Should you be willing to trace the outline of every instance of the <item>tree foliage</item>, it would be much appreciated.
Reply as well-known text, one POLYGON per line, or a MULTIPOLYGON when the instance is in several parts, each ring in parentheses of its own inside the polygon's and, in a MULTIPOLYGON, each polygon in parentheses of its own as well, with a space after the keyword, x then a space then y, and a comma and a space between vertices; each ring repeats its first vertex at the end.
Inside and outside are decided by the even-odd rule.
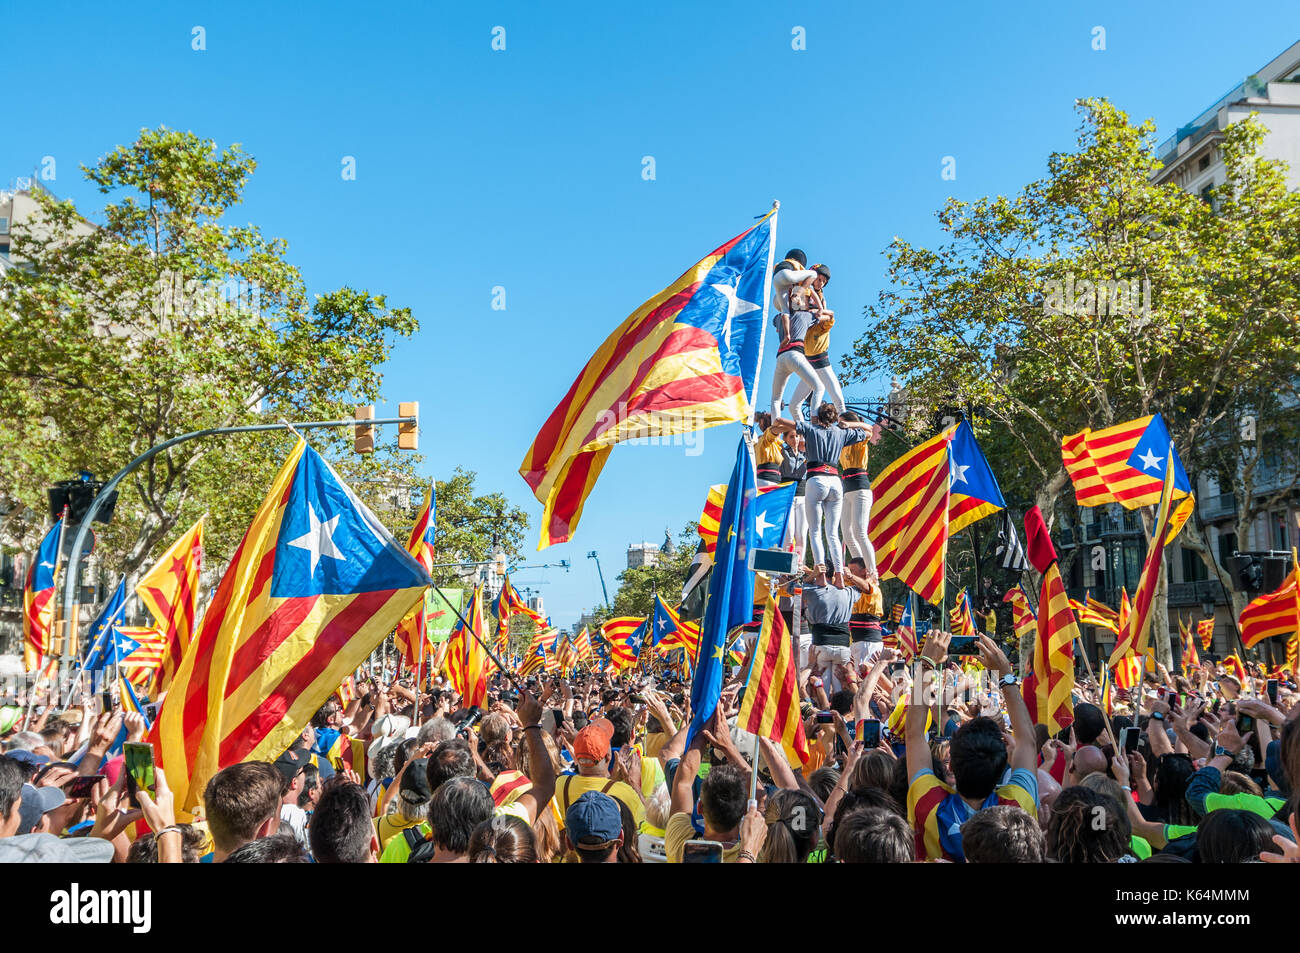
MULTIPOLYGON (((1234 414, 1274 393, 1293 405, 1300 346, 1295 318, 1300 308, 1300 198, 1287 191, 1280 166, 1256 155, 1263 130, 1253 119, 1231 126, 1221 147, 1228 178, 1208 203, 1171 182, 1157 183, 1153 123, 1135 124, 1106 100, 1084 100, 1076 150, 1050 156, 1047 174, 1012 196, 950 201, 937 214, 946 239, 930 249, 897 238, 888 249, 890 284, 866 311, 869 329, 856 343, 849 367, 851 377, 888 372, 901 377, 908 401, 924 406, 976 406, 983 422, 980 437, 1009 498, 1039 503, 1049 521, 1063 517, 1078 526, 1077 508, 1060 458, 1060 439, 1085 427, 1103 427, 1155 412, 1162 413, 1191 474, 1214 468, 1233 490, 1243 490, 1241 465, 1222 462, 1223 433, 1235 426, 1234 414)), ((1168 660, 1168 626, 1161 610, 1155 621, 1159 653, 1168 660)), ((1227 577, 1203 539, 1191 539, 1222 579, 1227 577)))

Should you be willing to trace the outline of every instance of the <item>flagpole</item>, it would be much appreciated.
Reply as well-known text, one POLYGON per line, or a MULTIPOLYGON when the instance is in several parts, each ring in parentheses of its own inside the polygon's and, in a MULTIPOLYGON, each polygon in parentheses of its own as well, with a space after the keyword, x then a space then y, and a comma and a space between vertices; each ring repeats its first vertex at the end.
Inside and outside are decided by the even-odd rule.
POLYGON ((763 284, 762 303, 762 318, 760 330, 760 340, 757 363, 755 369, 753 388, 750 399, 750 419, 752 420, 757 408, 759 382, 764 355, 766 330, 768 322, 772 277, 775 260, 775 242, 780 204, 779 200, 774 200, 772 205, 767 266, 763 284))

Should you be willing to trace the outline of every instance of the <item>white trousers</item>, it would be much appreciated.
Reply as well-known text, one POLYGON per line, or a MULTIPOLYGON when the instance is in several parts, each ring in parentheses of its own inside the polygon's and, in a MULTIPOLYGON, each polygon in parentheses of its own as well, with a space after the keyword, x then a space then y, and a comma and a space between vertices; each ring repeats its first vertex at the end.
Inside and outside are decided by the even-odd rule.
POLYGON ((802 380, 796 388, 792 400, 792 406, 797 409, 811 394, 813 398, 811 405, 811 417, 815 418, 825 395, 829 393, 831 401, 838 412, 843 413, 846 407, 841 386, 832 365, 812 368, 818 379, 816 387, 812 387, 802 380))
POLYGON ((871 488, 844 491, 842 526, 846 544, 851 557, 863 559, 869 572, 876 572, 876 563, 874 549, 869 539, 869 518, 873 498, 871 488))
POLYGON ((822 676, 828 697, 833 695, 843 687, 840 682, 835 672, 835 666, 839 664, 848 665, 851 658, 850 647, 844 646, 822 645, 813 647, 813 672, 822 676))
POLYGON ((850 647, 852 661, 857 668, 872 663, 883 649, 883 642, 858 641, 852 643, 850 647))
POLYGON ((805 505, 810 543, 814 563, 826 566, 828 572, 840 572, 843 568, 843 556, 840 532, 842 497, 842 481, 838 476, 814 475, 808 478, 805 490, 805 505), (824 523, 826 542, 830 549, 829 560, 823 546, 822 533, 824 523))
MULTIPOLYGON (((778 354, 774 374, 772 389, 772 404, 771 411, 774 417, 782 415, 783 407, 781 400, 786 386, 791 375, 797 375, 802 382, 802 386, 807 386, 810 392, 820 385, 815 370, 808 362, 802 350, 792 349, 778 354)), ((792 407, 798 408, 796 403, 792 407)))

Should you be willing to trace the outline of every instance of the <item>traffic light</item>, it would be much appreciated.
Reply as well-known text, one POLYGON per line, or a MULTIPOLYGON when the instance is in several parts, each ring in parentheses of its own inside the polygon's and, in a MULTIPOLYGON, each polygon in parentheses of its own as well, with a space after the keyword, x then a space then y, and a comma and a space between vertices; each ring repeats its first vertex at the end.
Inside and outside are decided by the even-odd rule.
MULTIPOLYGON (((59 519, 67 507, 68 525, 79 525, 104 486, 104 482, 93 480, 93 474, 84 471, 79 479, 62 481, 47 490, 51 519, 59 519)), ((95 522, 106 524, 112 519, 118 494, 115 490, 105 497, 96 515, 95 522)))
MULTIPOLYGON (((355 424, 354 451, 360 454, 368 454, 374 452, 375 438, 375 427, 371 424, 359 424, 355 424)), ((355 419, 360 420, 373 420, 375 416, 375 405, 359 405, 356 410, 355 419)))
MULTIPOLYGON (((418 445, 418 420, 415 422, 399 424, 398 441, 398 448, 402 450, 416 450, 418 445)), ((399 417, 418 417, 418 402, 399 403, 399 417)))

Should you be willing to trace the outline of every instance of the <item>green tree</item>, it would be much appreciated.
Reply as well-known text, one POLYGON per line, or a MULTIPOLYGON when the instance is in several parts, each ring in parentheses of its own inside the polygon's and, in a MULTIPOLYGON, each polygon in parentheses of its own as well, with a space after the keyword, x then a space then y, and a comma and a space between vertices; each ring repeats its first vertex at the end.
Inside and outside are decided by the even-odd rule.
MULTIPOLYGON (((73 204, 38 191, 39 215, 28 226, 15 228, 13 254, 18 264, 0 285, 0 437, 10 449, 0 461, 0 482, 13 515, 6 541, 29 547, 42 525, 45 487, 84 468, 105 477, 160 440, 196 429, 276 421, 350 416, 354 405, 380 397, 381 368, 396 340, 410 336, 419 326, 408 308, 391 307, 383 295, 347 286, 312 296, 287 256, 285 240, 264 237, 256 226, 229 223, 257 163, 236 144, 224 149, 191 133, 158 128, 113 151, 84 173, 107 199, 93 226, 73 204)), ((101 529, 99 550, 110 568, 132 575, 158 547, 208 511, 208 550, 215 561, 229 556, 292 442, 286 433, 193 441, 153 458, 124 485, 113 525, 101 529)), ((411 469, 414 462, 384 448, 365 460, 340 452, 350 434, 309 434, 314 446, 338 460, 348 479, 411 469)))
MULTIPOLYGON (((1155 183, 1154 124, 1136 125, 1106 100, 1084 100, 1076 151, 1051 155, 1047 174, 1010 198, 999 196, 970 203, 951 199, 937 215, 947 238, 934 248, 917 247, 899 238, 888 249, 890 284, 866 311, 869 329, 856 343, 849 367, 851 377, 889 371, 901 377, 907 400, 920 406, 975 405, 981 409, 991 464, 1013 496, 1038 503, 1049 521, 1064 518, 1078 526, 1076 506, 1060 456, 1060 439, 1086 426, 1103 427, 1154 412, 1163 414, 1193 479, 1216 442, 1211 432, 1229 419, 1231 405, 1262 391, 1293 395, 1300 350, 1292 316, 1300 311, 1300 219, 1296 196, 1286 191, 1279 166, 1255 155, 1262 130, 1252 120, 1228 128, 1222 150, 1229 178, 1209 205, 1172 183, 1155 183)), ((1158 658, 1171 660, 1163 574, 1153 625, 1158 658)), ((1208 545, 1203 556, 1222 574, 1208 545)), ((1223 473, 1236 489, 1240 472, 1223 473)), ((1194 547, 1199 532, 1184 530, 1194 547)))

